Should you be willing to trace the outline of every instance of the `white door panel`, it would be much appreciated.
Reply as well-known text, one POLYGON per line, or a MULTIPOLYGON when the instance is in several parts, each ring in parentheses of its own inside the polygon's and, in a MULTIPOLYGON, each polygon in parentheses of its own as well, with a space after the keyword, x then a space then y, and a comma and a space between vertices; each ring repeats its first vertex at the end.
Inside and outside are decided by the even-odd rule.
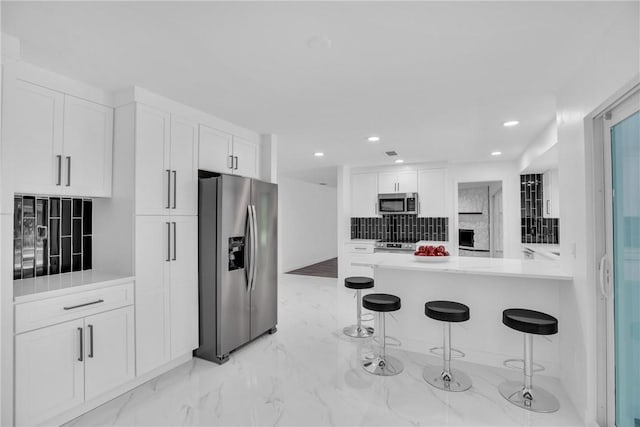
POLYGON ((171 180, 170 171, 170 115, 138 103, 136 107, 136 145, 135 154, 136 158, 135 177, 136 190, 135 194, 136 214, 151 215, 167 214, 170 206, 171 198, 169 185, 171 180))

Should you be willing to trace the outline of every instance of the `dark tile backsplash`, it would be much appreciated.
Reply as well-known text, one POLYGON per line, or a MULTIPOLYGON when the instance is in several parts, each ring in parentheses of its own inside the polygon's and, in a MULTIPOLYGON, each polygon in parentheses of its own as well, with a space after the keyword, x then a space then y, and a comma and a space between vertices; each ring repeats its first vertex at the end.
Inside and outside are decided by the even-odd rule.
POLYGON ((543 218, 543 207, 544 203, 543 188, 543 174, 528 174, 521 176, 521 243, 528 243, 559 244, 559 218, 543 218))
POLYGON ((92 201, 87 199, 38 196, 16 195, 14 199, 14 279, 20 279, 91 269, 92 243, 92 201))
POLYGON ((425 218, 414 215, 383 215, 383 218, 351 218, 351 239, 380 239, 386 241, 402 241, 409 240, 416 241, 423 240, 448 241, 448 218, 444 217, 440 218, 425 218))

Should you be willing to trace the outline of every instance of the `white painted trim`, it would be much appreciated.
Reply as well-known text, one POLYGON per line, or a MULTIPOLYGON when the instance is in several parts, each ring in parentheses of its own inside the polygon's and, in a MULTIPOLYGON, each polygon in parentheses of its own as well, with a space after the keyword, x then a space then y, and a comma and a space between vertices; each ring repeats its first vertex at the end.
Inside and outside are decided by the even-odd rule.
POLYGON ((30 64, 25 62, 20 62, 7 59, 4 63, 6 68, 16 79, 23 80, 36 85, 77 97, 82 99, 109 107, 114 107, 114 98, 112 94, 100 88, 96 87, 30 64))
POLYGON ((588 274, 587 283, 595 294, 596 327, 593 332, 595 336, 591 350, 596 357, 594 365, 590 367, 596 380, 597 389, 595 405, 596 420, 585 420, 592 423, 596 422, 603 426, 615 426, 614 414, 615 406, 607 392, 610 382, 605 372, 610 368, 605 361, 600 360, 603 356, 602 347, 606 347, 608 324, 605 323, 610 315, 610 302, 601 297, 598 280, 599 268, 599 259, 607 253, 606 230, 606 199, 605 194, 607 178, 606 173, 606 160, 604 135, 605 127, 603 117, 604 113, 614 108, 622 103, 636 91, 640 90, 640 72, 630 81, 603 102, 584 118, 585 154, 587 187, 592 190, 586 192, 586 231, 595 237, 595 244, 587 247, 586 261, 588 274))
POLYGON ((256 132, 232 123, 163 96, 154 93, 146 89, 136 86, 117 92, 114 96, 114 105, 117 107, 134 102, 138 102, 191 120, 207 126, 242 138, 256 144, 260 144, 260 135, 256 132))
POLYGON ((97 407, 124 394, 145 383, 189 361, 193 358, 190 352, 173 360, 166 364, 132 380, 110 391, 51 419, 46 421, 43 425, 61 425, 68 422, 97 407))

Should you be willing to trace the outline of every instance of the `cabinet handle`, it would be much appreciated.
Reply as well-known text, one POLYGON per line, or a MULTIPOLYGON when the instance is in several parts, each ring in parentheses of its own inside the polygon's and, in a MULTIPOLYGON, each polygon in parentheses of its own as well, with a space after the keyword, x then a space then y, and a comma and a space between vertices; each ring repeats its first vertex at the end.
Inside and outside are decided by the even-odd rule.
POLYGON ((94 343, 93 334, 93 325, 88 325, 89 333, 89 352, 88 356, 89 358, 93 358, 94 356, 94 350, 93 341, 94 343))
POLYGON ((234 166, 234 159, 232 155, 229 155, 228 158, 229 161, 230 159, 230 166, 229 164, 228 168, 232 169, 234 168, 233 164, 234 166))
POLYGON ((83 355, 84 350, 83 339, 83 329, 82 327, 78 327, 77 329, 79 333, 79 356, 77 360, 82 362, 84 360, 83 355))
POLYGON ((168 262, 172 261, 171 260, 171 234, 171 229, 170 222, 166 222, 167 228, 167 257, 165 261, 168 262))
POLYGON ((353 249, 360 250, 367 250, 367 248, 365 247, 356 247, 353 249))
POLYGON ((170 169, 166 169, 167 177, 167 199, 166 208, 168 209, 170 208, 171 192, 171 171, 170 169))
POLYGON ((70 186, 71 176, 71 156, 68 156, 66 157, 67 161, 67 182, 66 187, 70 186))
POLYGON ((99 300, 94 301, 77 305, 73 306, 65 307, 62 308, 65 310, 70 310, 87 306, 100 303, 103 303, 104 301, 103 299, 99 299, 99 300))
POLYGON ((546 213, 549 214, 550 214, 550 200, 546 200, 546 213))
POLYGON ((173 226, 173 256, 172 261, 174 261, 177 259, 176 242, 176 222, 172 222, 173 226))
POLYGON ((235 168, 233 169, 237 170, 238 169, 239 159, 238 161, 238 156, 234 156, 235 162, 235 168))
POLYGON ((176 209, 177 189, 177 171, 173 170, 173 209, 176 209))
POLYGON ((56 185, 60 186, 62 177, 61 178, 62 170, 61 172, 62 164, 62 158, 61 154, 56 156, 57 160, 57 165, 58 169, 57 174, 57 181, 56 185))

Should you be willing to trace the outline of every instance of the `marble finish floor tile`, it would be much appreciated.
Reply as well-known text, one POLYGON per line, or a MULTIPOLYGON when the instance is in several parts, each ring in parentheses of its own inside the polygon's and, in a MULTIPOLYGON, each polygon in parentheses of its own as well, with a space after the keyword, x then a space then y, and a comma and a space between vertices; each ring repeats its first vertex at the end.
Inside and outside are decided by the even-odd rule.
POLYGON ((360 360, 375 349, 376 343, 370 339, 364 341, 348 338, 341 333, 342 327, 353 321, 355 307, 348 301, 344 302, 344 291, 334 279, 287 275, 281 275, 279 286, 279 314, 278 333, 266 335, 233 353, 227 363, 221 366, 197 358, 89 412, 67 424, 71 426, 99 426, 106 425, 129 426, 205 425, 218 426, 535 426, 580 426, 580 420, 558 380, 537 375, 533 381, 554 393, 561 401, 561 410, 553 414, 538 414, 522 410, 505 401, 498 393, 497 385, 504 380, 522 378, 519 371, 482 366, 455 359, 454 366, 467 372, 473 381, 473 387, 465 393, 448 393, 434 389, 422 379, 422 368, 427 363, 440 364, 441 360, 434 356, 403 351, 396 347, 388 347, 388 352, 404 361, 405 372, 393 377, 371 376, 360 367, 360 360))

